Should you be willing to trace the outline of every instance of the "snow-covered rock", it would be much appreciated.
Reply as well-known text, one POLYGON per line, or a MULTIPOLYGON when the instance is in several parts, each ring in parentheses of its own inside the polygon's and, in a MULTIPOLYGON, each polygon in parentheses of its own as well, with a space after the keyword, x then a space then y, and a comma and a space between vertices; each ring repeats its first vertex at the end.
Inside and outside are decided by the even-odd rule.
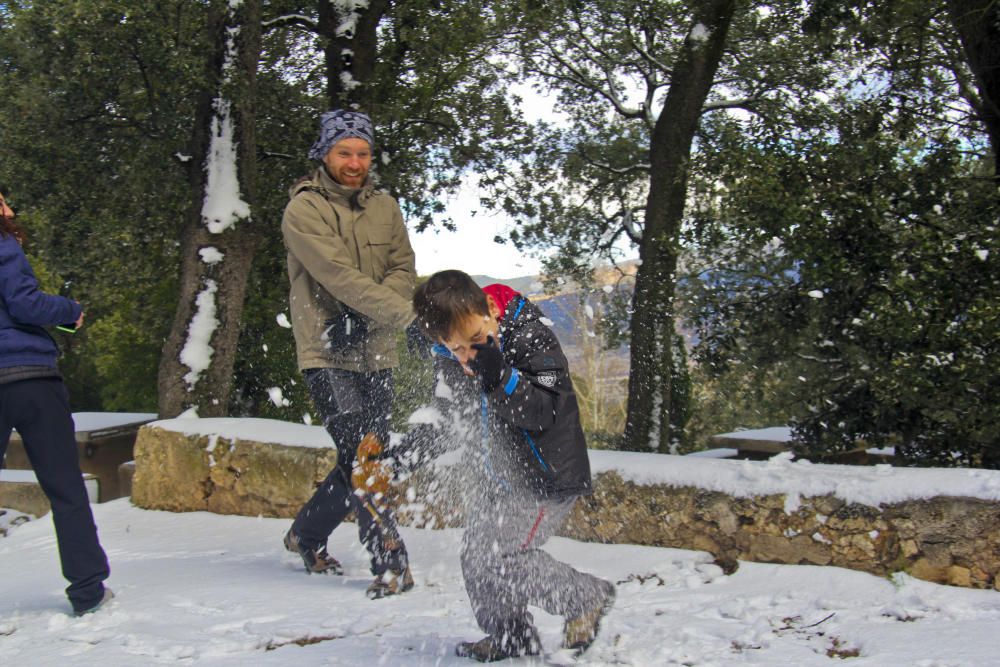
POLYGON ((293 517, 336 463, 337 453, 323 428, 257 419, 175 419, 151 423, 140 430, 135 447, 135 473, 133 478, 132 499, 138 507, 175 511, 205 511, 253 516, 293 517), (275 443, 274 424, 281 424, 283 436, 275 443))

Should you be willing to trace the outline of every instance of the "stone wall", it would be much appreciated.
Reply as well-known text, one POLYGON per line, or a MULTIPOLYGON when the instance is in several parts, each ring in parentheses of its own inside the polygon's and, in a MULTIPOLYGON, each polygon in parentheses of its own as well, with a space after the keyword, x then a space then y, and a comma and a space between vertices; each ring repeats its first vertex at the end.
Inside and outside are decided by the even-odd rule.
POLYGON ((903 570, 920 579, 968 587, 1000 589, 1000 503, 960 497, 940 497, 896 503, 879 508, 846 502, 833 496, 801 498, 795 511, 787 512, 785 495, 736 498, 717 492, 688 487, 643 486, 624 480, 612 471, 598 476, 594 494, 579 502, 563 530, 563 535, 584 541, 637 544, 703 550, 714 554, 726 570, 733 568, 736 560, 793 564, 833 565, 883 575, 903 570))
POLYGON ((139 507, 173 511, 207 511, 222 514, 292 518, 336 463, 336 450, 331 448, 301 447, 269 444, 242 439, 228 439, 222 436, 188 435, 150 425, 141 428, 135 446, 135 470, 132 481, 132 502, 139 507))
POLYGON ((36 517, 40 517, 48 513, 51 508, 49 501, 39 485, 35 483, 0 481, 0 508, 7 508, 36 517))
MULTIPOLYGON (((797 497, 792 505, 782 494, 739 497, 692 487, 634 483, 611 471, 595 475, 595 492, 578 503, 561 534, 582 541, 634 544, 708 551, 727 572, 736 568, 739 560, 793 564, 833 565, 883 575, 904 571, 925 580, 962 586, 1000 590, 1000 502, 948 496, 886 504, 880 508, 844 501, 832 495, 797 497)), ((141 429, 136 446, 136 464, 132 501, 142 507, 180 511, 206 510, 219 513, 292 517, 336 462, 333 449, 284 446, 220 438, 214 445, 208 436, 189 436, 148 426, 141 429)), ((454 468, 440 466, 420 472, 395 488, 401 524, 434 528, 461 526, 461 479, 454 468)))

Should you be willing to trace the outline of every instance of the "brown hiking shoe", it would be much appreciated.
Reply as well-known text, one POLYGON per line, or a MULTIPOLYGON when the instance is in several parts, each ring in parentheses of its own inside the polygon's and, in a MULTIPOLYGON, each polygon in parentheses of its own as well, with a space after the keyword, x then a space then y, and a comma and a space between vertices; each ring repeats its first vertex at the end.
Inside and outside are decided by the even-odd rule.
POLYGON ((455 651, 457 656, 471 658, 480 662, 493 662, 521 656, 536 656, 541 654, 542 646, 536 629, 530 624, 513 632, 505 632, 500 636, 489 635, 475 642, 462 642, 457 645, 455 651))
POLYGON ((377 599, 405 592, 413 588, 414 582, 409 566, 406 566, 401 573, 395 570, 388 570, 382 574, 377 576, 373 582, 368 587, 366 591, 367 596, 371 599, 377 599))
POLYGON ((297 535, 290 528, 283 539, 284 546, 288 551, 299 554, 303 561, 307 573, 313 573, 343 575, 342 565, 327 552, 325 545, 315 549, 307 549, 302 546, 297 535))
POLYGON ((614 586, 605 581, 606 587, 606 593, 604 601, 599 605, 572 619, 567 619, 565 623, 563 648, 572 650, 578 656, 587 650, 595 640, 599 630, 600 622, 613 606, 616 596, 614 586))

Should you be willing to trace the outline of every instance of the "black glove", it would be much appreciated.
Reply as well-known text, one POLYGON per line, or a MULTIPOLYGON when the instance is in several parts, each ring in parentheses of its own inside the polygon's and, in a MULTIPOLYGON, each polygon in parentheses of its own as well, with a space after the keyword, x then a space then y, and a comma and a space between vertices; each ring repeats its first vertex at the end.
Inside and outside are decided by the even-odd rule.
POLYGON ((473 344, 472 348, 478 351, 476 357, 468 362, 468 367, 481 379, 483 391, 488 394, 494 391, 501 382, 505 366, 502 353, 491 335, 485 343, 473 344))
POLYGON ((428 359, 431 357, 432 343, 422 332, 418 323, 415 319, 405 330, 407 350, 412 355, 422 359, 428 359))
POLYGON ((325 322, 327 342, 328 346, 334 350, 355 347, 362 344, 369 336, 368 319, 359 313, 345 306, 341 314, 325 322))
POLYGON ((395 441, 389 450, 389 454, 397 460, 397 471, 413 472, 440 455, 444 452, 443 435, 437 432, 433 425, 427 423, 415 424, 401 439, 395 441))

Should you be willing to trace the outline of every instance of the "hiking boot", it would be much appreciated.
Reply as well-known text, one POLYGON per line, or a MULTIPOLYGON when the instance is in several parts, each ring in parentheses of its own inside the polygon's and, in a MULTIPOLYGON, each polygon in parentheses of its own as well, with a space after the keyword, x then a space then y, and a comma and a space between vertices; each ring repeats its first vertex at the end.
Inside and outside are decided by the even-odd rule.
POLYGON ((400 571, 390 569, 376 577, 374 581, 367 587, 366 594, 369 599, 377 599, 405 592, 413 588, 414 582, 409 566, 400 571))
POLYGON ((608 582, 603 582, 605 586, 605 594, 604 601, 599 605, 572 619, 567 619, 564 628, 564 635, 563 648, 571 650, 578 656, 587 650, 595 640, 599 630, 600 622, 613 606, 616 596, 614 586, 608 582))
POLYGON ((307 573, 313 573, 343 575, 342 565, 328 553, 325 544, 317 549, 309 549, 302 546, 297 535, 290 528, 282 540, 287 551, 299 554, 303 561, 307 573))
POLYGON ((480 662, 493 662, 521 656, 535 656, 541 654, 542 648, 539 636, 533 625, 529 624, 514 632, 505 632, 500 636, 489 635, 476 642, 461 642, 456 647, 456 655, 460 657, 466 657, 474 659, 480 662))
POLYGON ((102 598, 96 603, 90 607, 84 609, 74 610, 74 616, 80 617, 86 615, 96 612, 115 597, 114 592, 109 588, 105 587, 102 598))

